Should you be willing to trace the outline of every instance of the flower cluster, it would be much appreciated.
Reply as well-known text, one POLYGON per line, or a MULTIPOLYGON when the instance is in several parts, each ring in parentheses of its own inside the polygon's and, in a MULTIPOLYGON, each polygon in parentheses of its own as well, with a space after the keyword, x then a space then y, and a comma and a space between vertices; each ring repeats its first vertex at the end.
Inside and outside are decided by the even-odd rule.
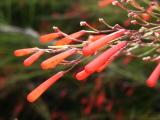
POLYGON ((114 26, 110 26, 104 19, 100 18, 99 22, 104 24, 108 29, 103 30, 99 30, 93 27, 85 21, 81 21, 80 25, 89 29, 85 30, 81 30, 69 35, 63 32, 57 27, 53 27, 54 32, 41 36, 39 40, 43 44, 50 42, 52 45, 45 49, 35 47, 31 48, 19 49, 14 52, 15 56, 23 56, 33 54, 24 61, 24 66, 28 67, 35 63, 41 56, 48 53, 53 55, 53 56, 45 60, 41 63, 41 68, 45 70, 48 69, 54 69, 57 65, 62 65, 68 69, 59 72, 51 77, 36 88, 26 97, 29 102, 33 102, 39 98, 47 89, 68 72, 77 65, 86 59, 95 56, 87 65, 85 65, 83 70, 75 74, 76 80, 84 80, 92 74, 97 72, 101 72, 111 63, 118 57, 122 54, 131 57, 135 57, 140 58, 145 61, 152 62, 157 62, 158 64, 157 66, 146 82, 149 87, 155 87, 157 83, 158 79, 160 75, 160 55, 159 57, 160 49, 160 28, 159 24, 160 6, 157 1, 151 2, 147 2, 143 1, 147 6, 147 10, 139 3, 134 0, 120 0, 122 1, 106 0, 109 2, 104 2, 105 0, 103 2, 106 5, 112 2, 112 4, 117 6, 127 11, 129 17, 127 25, 131 24, 140 26, 140 30, 129 30, 117 24, 114 26), (135 53, 136 49, 140 49, 142 48, 146 48, 145 52, 138 54, 135 53), (127 9, 129 4, 131 9, 127 9), (71 56, 72 60, 68 59, 71 56))

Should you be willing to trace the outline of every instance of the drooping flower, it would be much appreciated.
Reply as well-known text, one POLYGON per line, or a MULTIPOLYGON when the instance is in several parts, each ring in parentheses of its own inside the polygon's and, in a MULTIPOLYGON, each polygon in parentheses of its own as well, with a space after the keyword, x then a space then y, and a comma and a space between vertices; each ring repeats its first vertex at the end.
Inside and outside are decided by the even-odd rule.
POLYGON ((76 74, 76 79, 79 80, 83 80, 87 78, 91 73, 89 73, 84 70, 82 70, 82 71, 76 74))
POLYGON ((52 33, 44 35, 43 34, 40 38, 40 42, 43 43, 49 42, 63 35, 59 32, 55 33, 52 33))
POLYGON ((70 49, 66 51, 52 57, 42 62, 41 65, 42 69, 47 69, 54 68, 55 67, 65 59, 70 56, 76 53, 77 51, 77 49, 75 48, 71 49, 70 49))
POLYGON ((149 14, 145 13, 143 13, 142 16, 143 19, 147 21, 149 21, 151 17, 149 14))
POLYGON ((151 5, 146 9, 146 13, 144 13, 141 15, 144 20, 149 21, 151 18, 151 14, 153 10, 153 6, 151 5))
POLYGON ((92 42, 93 42, 105 36, 104 34, 102 35, 90 35, 87 41, 92 42))
POLYGON ((29 57, 23 62, 24 66, 30 66, 37 60, 45 53, 43 50, 41 50, 35 53, 29 57))
POLYGON ((85 71, 89 73, 93 73, 94 72, 100 67, 105 64, 105 63, 109 58, 115 54, 120 50, 126 46, 128 42, 126 41, 122 41, 124 42, 121 42, 118 44, 114 46, 97 57, 85 66, 85 71))
POLYGON ((34 48, 28 48, 16 50, 14 51, 14 55, 18 57, 20 56, 24 56, 35 52, 38 50, 35 46, 34 48))
POLYGON ((87 33, 83 30, 76 32, 72 34, 67 37, 65 37, 55 42, 56 47, 57 46, 62 45, 66 45, 72 43, 70 42, 74 42, 73 41, 71 38, 75 39, 76 39, 84 35, 85 34, 87 33), (69 37, 70 37, 70 38, 69 38, 69 37))
POLYGON ((109 65, 118 57, 118 55, 114 55, 112 56, 111 57, 111 58, 107 60, 104 64, 97 69, 96 72, 101 72, 109 65))
POLYGON ((130 25, 131 21, 131 19, 129 18, 123 22, 124 26, 127 27, 130 25))
POLYGON ((98 40, 96 40, 96 41, 91 43, 87 46, 85 46, 82 50, 83 54, 86 55, 90 55, 94 53, 100 48, 106 45, 113 40, 120 37, 121 36, 126 32, 124 31, 126 30, 122 29, 118 31, 110 34, 103 37, 98 40))
POLYGON ((146 82, 148 86, 148 87, 152 88, 156 86, 158 79, 160 75, 160 63, 159 63, 154 70, 146 82))
POLYGON ((61 71, 57 73, 41 84, 27 95, 27 99, 29 102, 33 102, 37 100, 46 90, 58 80, 63 76, 64 76, 65 71, 64 73, 64 71, 61 71))

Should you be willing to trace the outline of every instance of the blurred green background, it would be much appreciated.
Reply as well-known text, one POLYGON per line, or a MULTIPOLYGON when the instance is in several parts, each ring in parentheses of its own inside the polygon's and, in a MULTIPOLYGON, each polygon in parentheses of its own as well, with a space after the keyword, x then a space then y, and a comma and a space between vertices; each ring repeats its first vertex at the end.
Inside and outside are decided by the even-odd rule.
POLYGON ((145 63, 138 59, 131 60, 131 63, 127 64, 127 58, 120 58, 110 65, 106 70, 101 73, 93 75, 83 82, 80 82, 75 79, 73 75, 75 70, 81 68, 84 63, 78 66, 71 72, 64 77, 42 95, 40 99, 34 103, 27 103, 26 98, 27 94, 34 88, 48 78, 61 69, 62 69, 62 66, 50 71, 42 71, 39 65, 40 61, 31 67, 25 68, 22 64, 23 60, 27 57, 17 58, 13 55, 13 50, 24 48, 38 46, 42 46, 38 41, 40 35, 46 33, 52 32, 52 26, 57 26, 65 32, 69 34, 85 28, 84 27, 80 27, 79 22, 84 20, 98 28, 105 29, 104 25, 98 22, 98 17, 103 17, 106 21, 112 25, 117 24, 117 23, 122 25, 127 18, 126 12, 114 6, 110 5, 103 9, 98 7, 98 0, 5 0, 1 0, 0 5, 0 120, 159 120, 160 118, 159 112, 160 108, 159 100, 160 100, 159 88, 151 89, 146 87, 145 81, 154 68, 155 64, 153 63, 145 63), (97 86, 101 87, 98 90, 97 86))

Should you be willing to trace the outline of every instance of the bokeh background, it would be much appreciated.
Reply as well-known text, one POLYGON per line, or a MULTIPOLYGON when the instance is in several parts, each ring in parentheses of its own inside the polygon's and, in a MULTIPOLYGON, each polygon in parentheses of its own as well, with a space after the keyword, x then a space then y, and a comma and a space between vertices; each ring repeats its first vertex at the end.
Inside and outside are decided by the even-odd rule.
POLYGON ((127 26, 126 19, 127 21, 127 16, 126 12, 112 5, 107 5, 106 7, 102 8, 98 6, 98 0, 1 0, 0 3, 0 120, 160 120, 159 110, 160 112, 160 97, 158 85, 156 89, 150 89, 146 87, 145 81, 154 68, 155 64, 153 63, 146 63, 138 59, 133 59, 124 57, 120 58, 110 65, 106 70, 101 73, 93 75, 83 82, 77 81, 74 77, 75 71, 83 66, 87 61, 78 66, 55 84, 43 94, 39 100, 34 103, 27 102, 26 97, 29 92, 45 80, 63 68, 63 66, 58 67, 54 70, 46 71, 41 70, 39 64, 42 60, 31 67, 26 68, 21 64, 26 57, 16 58, 13 54, 13 50, 36 46, 43 47, 46 45, 41 45, 38 41, 40 35, 52 32, 52 27, 57 26, 62 30, 68 34, 72 33, 84 28, 79 25, 80 21, 86 21, 96 28, 105 29, 105 25, 98 22, 98 17, 103 17, 110 25, 118 24, 133 29, 138 29, 132 26, 127 26))

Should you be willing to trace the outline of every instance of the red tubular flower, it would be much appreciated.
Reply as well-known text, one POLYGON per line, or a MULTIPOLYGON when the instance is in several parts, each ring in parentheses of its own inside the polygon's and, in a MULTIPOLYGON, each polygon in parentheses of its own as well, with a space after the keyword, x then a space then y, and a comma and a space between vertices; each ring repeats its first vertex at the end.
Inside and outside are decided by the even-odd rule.
POLYGON ((75 48, 71 49, 70 49, 57 55, 50 58, 42 62, 41 65, 42 69, 48 69, 56 67, 56 66, 60 63, 66 58, 76 53, 77 51, 77 49, 75 48))
POLYGON ((128 56, 124 58, 123 63, 124 65, 128 65, 133 59, 133 57, 132 56, 128 56))
POLYGON ((128 19, 123 22, 125 23, 123 23, 125 27, 128 27, 130 25, 131 21, 131 19, 129 17, 128 19))
POLYGON ((76 79, 79 80, 83 80, 87 78, 91 73, 88 73, 84 70, 76 74, 76 79))
POLYGON ((126 32, 124 31, 126 30, 122 29, 118 31, 105 36, 100 39, 95 41, 96 42, 93 42, 87 46, 84 47, 82 51, 84 55, 91 55, 92 54, 100 48, 104 46, 110 42, 111 41, 115 39, 120 37, 121 36, 126 32))
POLYGON ((60 33, 51 33, 49 34, 43 35, 40 37, 40 41, 41 43, 45 43, 53 40, 54 39, 55 39, 63 35, 60 33))
POLYGON ((103 81, 101 76, 98 76, 95 80, 95 91, 98 91, 104 88, 102 88, 103 86, 103 81))
POLYGON ((126 46, 128 42, 126 41, 122 41, 124 42, 121 42, 118 44, 114 46, 100 55, 92 61, 85 66, 85 71, 89 73, 93 73, 94 72, 100 67, 105 64, 105 63, 109 58, 115 54, 120 50, 126 46))
POLYGON ((106 63, 101 66, 95 71, 100 72, 101 72, 107 67, 109 67, 107 66, 111 64, 111 62, 113 62, 118 56, 117 55, 113 55, 112 57, 105 62, 106 63))
POLYGON ((103 106, 105 102, 106 96, 104 91, 101 91, 97 97, 96 103, 96 107, 97 106, 99 110, 102 109, 103 106))
POLYGON ((47 80, 41 84, 27 95, 27 99, 29 102, 33 102, 37 100, 45 91, 59 79, 64 75, 64 71, 61 71, 57 73, 47 80))
POLYGON ((32 53, 37 51, 37 50, 36 46, 35 48, 28 48, 16 50, 14 51, 14 55, 18 57, 20 56, 24 56, 32 53))
POLYGON ((37 60, 45 53, 45 52, 41 50, 35 53, 29 57, 23 62, 24 66, 30 66, 37 60))
POLYGON ((106 106, 106 110, 107 112, 111 112, 112 109, 114 104, 114 101, 109 101, 107 105, 106 106))
MULTIPOLYGON (((63 38, 55 42, 55 45, 59 46, 60 45, 66 45, 72 42, 73 40, 67 37, 63 38)), ((83 30, 76 32, 70 35, 69 36, 69 37, 74 38, 75 38, 75 39, 80 37, 84 35, 85 34, 87 33, 83 30)))
POLYGON ((148 87, 152 88, 156 86, 160 73, 160 63, 159 63, 150 76, 146 82, 148 87))
POLYGON ((89 105, 88 104, 84 110, 84 114, 87 115, 89 115, 90 114, 92 110, 92 106, 89 105))
POLYGON ((98 72, 102 72, 110 63, 111 65, 112 59, 110 61, 110 59, 106 61, 104 65, 100 66, 96 71, 98 72))

